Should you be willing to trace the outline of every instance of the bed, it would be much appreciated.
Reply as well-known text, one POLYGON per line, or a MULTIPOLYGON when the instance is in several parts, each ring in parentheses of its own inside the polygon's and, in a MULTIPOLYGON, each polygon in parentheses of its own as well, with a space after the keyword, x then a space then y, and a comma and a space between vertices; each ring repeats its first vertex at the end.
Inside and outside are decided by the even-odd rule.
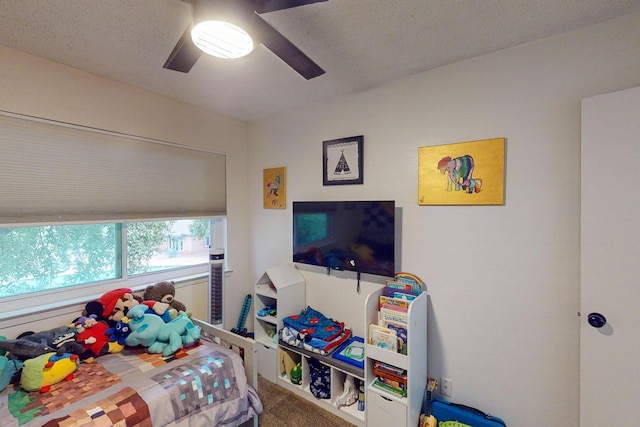
POLYGON ((55 384, 49 392, 27 392, 12 384, 0 394, 0 426, 8 427, 128 426, 178 427, 189 426, 237 426, 245 423, 257 426, 262 407, 257 391, 256 347, 254 341, 226 331, 204 322, 192 319, 203 331, 199 344, 180 351, 172 357, 164 359, 161 355, 147 353, 144 348, 126 348, 120 353, 103 355, 90 364, 84 363, 79 365, 72 380, 55 384))

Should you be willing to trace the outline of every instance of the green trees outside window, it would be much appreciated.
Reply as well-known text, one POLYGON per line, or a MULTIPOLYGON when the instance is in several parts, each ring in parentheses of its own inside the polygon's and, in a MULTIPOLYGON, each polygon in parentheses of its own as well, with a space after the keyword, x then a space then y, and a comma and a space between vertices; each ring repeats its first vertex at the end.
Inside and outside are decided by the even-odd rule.
POLYGON ((142 222, 66 225, 52 225, 0 228, 0 298, 71 286, 84 285, 102 281, 123 278, 123 271, 128 276, 204 263, 208 263, 208 247, 210 240, 210 221, 208 218, 142 222), (180 251, 171 246, 170 241, 180 239, 180 251), (122 250, 126 241, 126 252, 122 250))

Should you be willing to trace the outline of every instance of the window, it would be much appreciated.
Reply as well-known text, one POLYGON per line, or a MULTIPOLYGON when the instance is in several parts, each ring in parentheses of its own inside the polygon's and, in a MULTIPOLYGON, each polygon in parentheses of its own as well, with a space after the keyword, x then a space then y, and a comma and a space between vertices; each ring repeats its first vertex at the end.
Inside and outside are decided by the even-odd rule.
POLYGON ((117 278, 121 277, 120 260, 122 255, 120 241, 121 224, 88 224, 84 225, 60 225, 7 228, 0 229, 0 297, 13 296, 117 278))
POLYGON ((210 219, 190 219, 188 220, 156 221, 150 222, 135 222, 127 224, 127 271, 129 275, 133 275, 187 266, 207 263, 209 250, 207 243, 210 239, 210 219))
MULTIPOLYGON (((160 279, 157 274, 170 274, 174 277, 185 275, 180 269, 191 268, 188 274, 208 272, 209 242, 224 243, 225 217, 118 223, 67 225, 48 225, 0 228, 0 300, 15 297, 32 297, 34 293, 46 294, 56 290, 96 289, 93 293, 99 293, 98 286, 108 281, 111 290, 114 286, 134 287, 128 283, 146 282, 150 283, 160 279), (123 281, 127 284, 113 285, 113 281, 123 281)), ((58 292, 54 292, 53 300, 58 292)))

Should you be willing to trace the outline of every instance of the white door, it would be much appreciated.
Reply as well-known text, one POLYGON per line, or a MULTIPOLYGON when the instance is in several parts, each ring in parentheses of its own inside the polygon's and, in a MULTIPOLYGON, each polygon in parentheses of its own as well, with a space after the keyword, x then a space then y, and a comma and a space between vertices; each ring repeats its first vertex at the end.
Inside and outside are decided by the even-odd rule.
POLYGON ((582 100, 581 206, 581 330, 580 427, 627 426, 640 426, 640 87, 582 100), (604 318, 594 315, 589 319, 591 313, 601 314, 604 318))

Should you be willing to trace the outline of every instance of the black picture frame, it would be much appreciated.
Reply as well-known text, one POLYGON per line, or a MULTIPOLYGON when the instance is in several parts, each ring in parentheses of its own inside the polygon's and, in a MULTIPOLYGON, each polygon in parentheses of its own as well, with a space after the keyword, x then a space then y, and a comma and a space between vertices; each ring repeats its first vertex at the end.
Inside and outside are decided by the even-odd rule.
POLYGON ((323 142, 323 186, 336 185, 344 185, 363 184, 363 135, 324 141, 323 142))

